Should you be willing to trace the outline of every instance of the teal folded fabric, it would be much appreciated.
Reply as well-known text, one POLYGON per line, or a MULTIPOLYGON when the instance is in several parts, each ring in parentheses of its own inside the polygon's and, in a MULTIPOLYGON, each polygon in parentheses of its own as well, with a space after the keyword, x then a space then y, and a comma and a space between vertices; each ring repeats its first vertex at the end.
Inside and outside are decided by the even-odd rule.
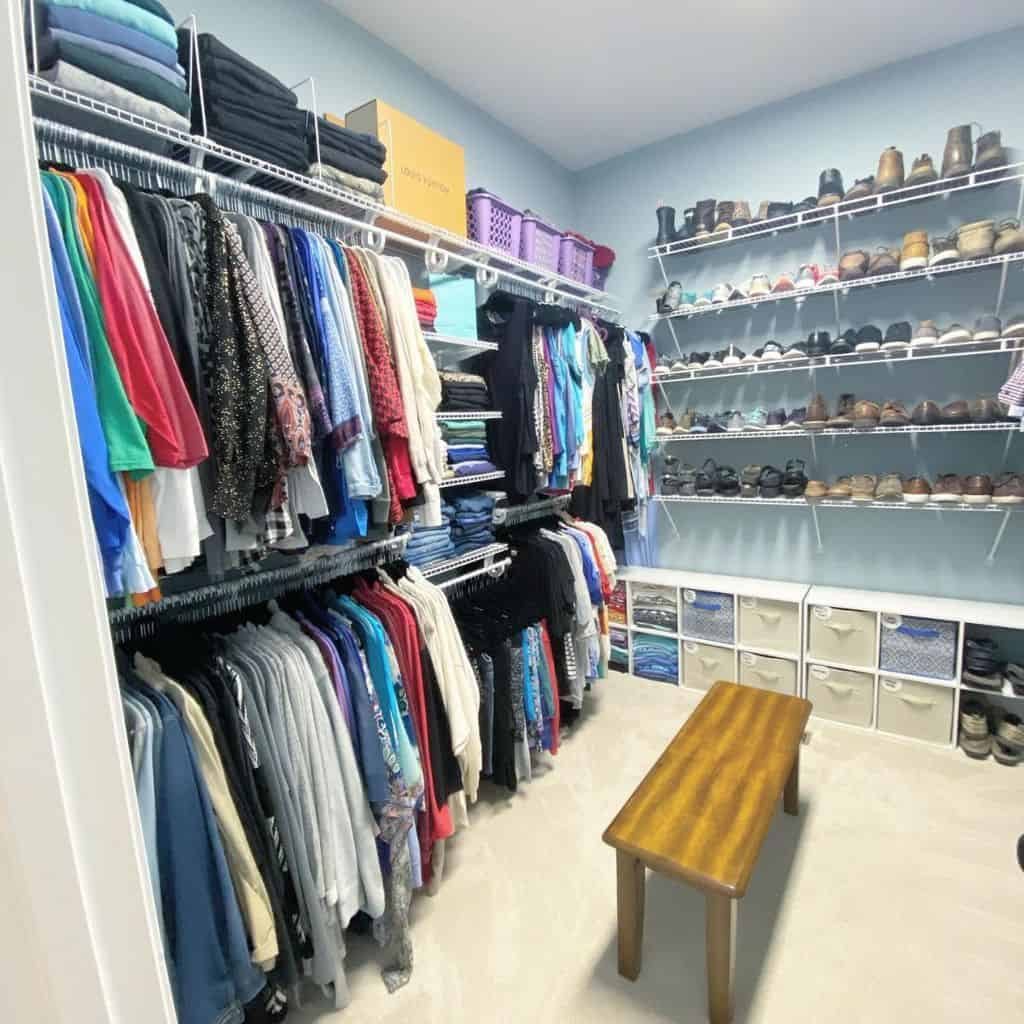
POLYGON ((50 37, 45 48, 47 59, 43 60, 43 47, 40 52, 42 68, 48 67, 57 60, 61 60, 137 95, 162 105, 184 116, 189 116, 190 106, 188 94, 163 78, 136 65, 130 64, 94 49, 62 39, 58 40, 50 37))
POLYGON ((172 17, 168 10, 157 0, 127 0, 133 5, 151 13, 162 20, 173 26, 174 22, 172 17))
POLYGON ((74 8, 102 16, 139 31, 172 47, 177 51, 177 37, 173 25, 146 10, 124 0, 46 0, 50 5, 74 8))

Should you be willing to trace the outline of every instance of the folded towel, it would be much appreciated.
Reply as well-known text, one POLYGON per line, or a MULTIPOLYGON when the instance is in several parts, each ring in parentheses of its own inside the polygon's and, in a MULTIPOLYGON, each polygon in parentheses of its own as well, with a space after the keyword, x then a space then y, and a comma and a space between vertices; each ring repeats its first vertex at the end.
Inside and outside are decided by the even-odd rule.
POLYGON ((45 0, 51 5, 78 9, 105 17, 150 36, 171 47, 177 47, 177 38, 172 24, 142 8, 120 0, 45 0))
POLYGON ((191 130, 189 121, 173 110, 159 103, 153 102, 64 61, 59 61, 50 68, 40 72, 42 77, 71 92, 76 92, 166 126, 187 133, 191 130))
POLYGON ((158 62, 171 69, 179 68, 177 47, 158 40, 145 33, 99 14, 73 7, 56 6, 48 2, 37 3, 37 32, 41 32, 48 28, 64 30, 92 39, 124 47, 158 62))
MULTIPOLYGON (((187 92, 170 84, 162 78, 148 70, 103 52, 63 39, 57 39, 48 32, 39 38, 40 69, 44 70, 51 67, 58 61, 66 62, 86 72, 144 98, 167 107, 185 117, 189 114, 190 106, 187 92)), ((129 51, 123 51, 137 62, 140 58, 129 51)))
POLYGON ((44 40, 48 39, 68 43, 93 50, 160 77, 170 85, 184 93, 187 88, 184 69, 175 64, 174 69, 126 47, 80 35, 63 29, 51 28, 46 34, 39 37, 38 48, 42 63, 44 44, 44 40))

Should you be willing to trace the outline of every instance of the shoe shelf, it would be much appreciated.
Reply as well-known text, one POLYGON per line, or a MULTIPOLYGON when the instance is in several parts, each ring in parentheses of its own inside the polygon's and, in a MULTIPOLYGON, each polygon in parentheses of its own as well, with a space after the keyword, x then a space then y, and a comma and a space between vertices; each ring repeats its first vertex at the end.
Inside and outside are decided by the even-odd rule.
POLYGON ((812 509, 823 508, 915 511, 954 512, 1008 512, 1015 506, 996 504, 977 505, 958 502, 931 502, 921 503, 889 501, 841 499, 822 499, 809 501, 803 497, 791 498, 782 497, 768 498, 709 496, 658 495, 649 499, 660 504, 691 503, 709 504, 754 505, 772 508, 812 509))
POLYGON ((1021 431, 1021 426, 1018 421, 987 423, 956 423, 919 426, 910 426, 862 428, 826 428, 818 430, 810 430, 802 428, 748 429, 711 433, 687 432, 657 435, 658 443, 666 443, 690 441, 769 438, 774 439, 832 436, 855 437, 885 435, 912 435, 934 433, 956 433, 986 431, 1021 431))
POLYGON ((747 376, 760 376, 782 372, 813 371, 830 368, 839 369, 852 366, 917 364, 923 360, 958 358, 1011 353, 1024 349, 1024 337, 1008 337, 998 339, 946 343, 908 349, 837 354, 818 357, 789 357, 723 366, 704 368, 698 367, 661 374, 654 373, 654 382, 659 385, 747 376))
POLYGON ((801 305, 809 296, 838 294, 844 296, 853 290, 896 284, 912 280, 929 279, 970 272, 993 267, 1000 267, 1024 261, 1024 251, 974 259, 965 259, 936 266, 899 271, 821 285, 814 287, 743 298, 694 308, 684 311, 679 310, 662 314, 652 314, 649 319, 655 322, 666 320, 687 319, 738 309, 755 308, 763 303, 772 303, 791 299, 801 305))
POLYGON ((990 697, 998 697, 1019 700, 1024 700, 1024 694, 1019 694, 1014 691, 1012 685, 1008 682, 1004 681, 1001 689, 992 689, 971 684, 961 681, 959 685, 961 690, 977 694, 986 695, 990 697))
POLYGON ((33 119, 40 147, 76 154, 71 162, 80 163, 85 156, 136 171, 165 172, 219 197, 242 194, 279 213, 304 211, 308 221, 323 226, 326 222, 349 233, 360 232, 365 244, 421 251, 431 270, 475 269, 479 283, 494 285, 499 277, 543 291, 567 302, 588 306, 612 316, 619 314, 606 292, 413 217, 358 192, 262 160, 220 144, 207 137, 175 129, 61 87, 30 73, 27 82, 31 95, 50 101, 46 110, 51 117, 71 113, 99 118, 122 137, 129 136, 136 146, 85 131, 66 122, 36 115, 33 119), (244 184, 246 177, 272 178, 275 189, 313 199, 326 205, 313 207, 272 190, 244 184), (225 177, 202 168, 207 157, 231 166, 234 177, 225 177))
POLYGON ((499 347, 497 343, 474 338, 466 338, 453 335, 441 334, 434 332, 424 332, 423 336, 427 344, 435 348, 446 349, 466 350, 472 354, 489 351, 497 351, 499 347))
POLYGON ((925 184, 913 185, 875 195, 843 201, 827 206, 788 214, 711 234, 705 237, 686 239, 648 247, 648 260, 697 252, 809 226, 831 225, 845 218, 874 214, 910 203, 968 192, 1001 184, 1024 181, 1024 163, 1016 163, 925 184))
POLYGON ((435 414, 437 421, 462 421, 495 420, 501 419, 503 415, 502 411, 494 410, 466 410, 464 411, 451 412, 437 411, 435 414))
POLYGON ((443 576, 480 563, 486 566, 491 564, 495 559, 508 553, 510 545, 503 543, 494 543, 449 559, 434 562, 422 567, 421 572, 426 578, 431 579, 443 576))
POLYGON ((495 481, 504 479, 504 471, 497 471, 472 475, 448 477, 443 479, 438 486, 443 489, 465 486, 472 486, 477 484, 495 481))
POLYGON ((672 639, 681 639, 678 633, 649 626, 636 624, 634 622, 629 628, 634 632, 640 633, 653 636, 657 636, 672 639))

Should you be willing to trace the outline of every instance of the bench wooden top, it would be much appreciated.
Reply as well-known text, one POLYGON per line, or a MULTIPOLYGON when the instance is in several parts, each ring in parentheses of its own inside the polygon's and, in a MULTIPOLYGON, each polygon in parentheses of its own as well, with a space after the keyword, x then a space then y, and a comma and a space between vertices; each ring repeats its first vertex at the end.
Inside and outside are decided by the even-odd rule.
POLYGON ((714 684, 603 834, 605 843, 635 856, 653 869, 676 877, 698 887, 742 898, 798 750, 812 705, 808 700, 720 681, 714 684))

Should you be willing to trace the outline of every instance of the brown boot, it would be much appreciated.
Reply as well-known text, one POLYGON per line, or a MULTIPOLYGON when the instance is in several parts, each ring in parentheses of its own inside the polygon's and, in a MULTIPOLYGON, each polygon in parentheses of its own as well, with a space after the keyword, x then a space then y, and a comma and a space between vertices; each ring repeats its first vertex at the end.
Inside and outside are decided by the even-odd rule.
POLYGON ((902 152, 894 147, 889 147, 883 151, 880 157, 875 187, 875 194, 886 192, 903 187, 904 182, 904 165, 902 152))
POLYGON ((942 178, 954 177, 968 174, 971 169, 972 145, 972 126, 968 124, 949 129, 943 157, 942 170, 942 178))
POLYGON ((1006 151, 1001 142, 1001 131, 990 131, 979 137, 976 145, 975 170, 980 171, 1003 166, 1007 163, 1007 156, 1006 151))

